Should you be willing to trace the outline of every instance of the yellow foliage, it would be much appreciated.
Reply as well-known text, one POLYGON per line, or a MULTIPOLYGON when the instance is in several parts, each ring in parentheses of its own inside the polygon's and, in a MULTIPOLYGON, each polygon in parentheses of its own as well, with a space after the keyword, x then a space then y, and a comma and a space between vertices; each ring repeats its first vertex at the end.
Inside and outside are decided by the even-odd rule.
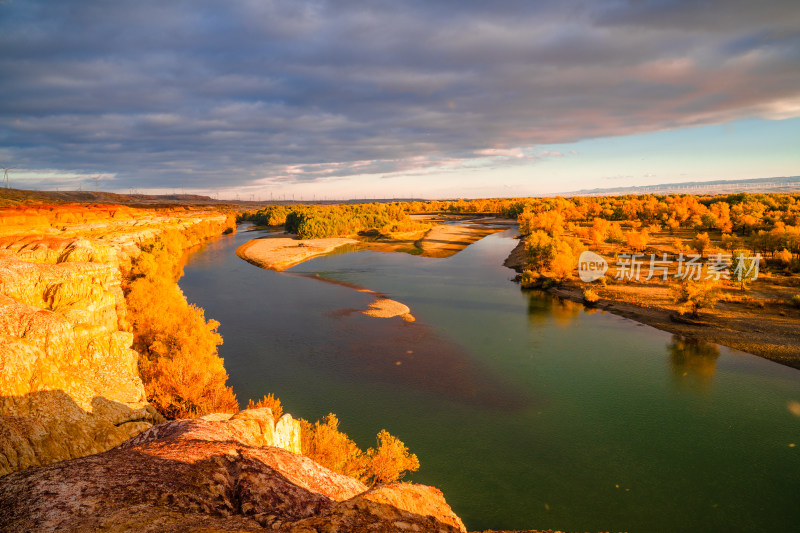
POLYGON ((273 416, 276 421, 283 415, 283 408, 280 400, 271 393, 267 394, 260 400, 254 403, 251 398, 248 402, 247 410, 248 409, 268 408, 272 411, 273 416))
POLYGON ((691 242, 691 247, 695 250, 701 255, 710 245, 710 238, 707 232, 702 233, 698 233, 695 238, 691 242))
POLYGON ((237 412, 238 404, 231 388, 225 385, 228 377, 216 349, 223 341, 217 330, 219 323, 213 320, 206 321, 203 310, 188 303, 176 283, 182 269, 180 262, 185 248, 229 228, 232 220, 225 224, 201 223, 182 231, 168 231, 150 243, 142 245, 142 252, 132 263, 126 290, 128 316, 134 332, 134 348, 140 353, 139 370, 150 403, 167 418, 182 418, 200 416, 213 412, 237 412))
POLYGON ((383 429, 378 435, 378 449, 369 448, 366 452, 362 450, 345 434, 338 429, 339 420, 332 412, 321 421, 313 423, 301 419, 301 446, 303 454, 320 464, 336 472, 356 478, 365 483, 387 483, 399 480, 409 471, 417 471, 420 465, 416 455, 410 454, 406 445, 383 429))
POLYGON ((599 295, 591 288, 587 288, 583 290, 583 297, 586 303, 593 304, 599 301, 600 299, 599 295))
POLYGON ((635 251, 642 251, 646 248, 650 238, 647 228, 640 231, 631 231, 626 234, 626 241, 627 245, 635 251))
POLYGON ((370 472, 375 483, 389 483, 397 481, 402 478, 407 471, 417 471, 420 465, 417 456, 410 453, 406 446, 398 438, 391 435, 385 430, 381 430, 377 437, 378 441, 378 446, 377 450, 369 449, 368 454, 370 472))
POLYGON ((238 406, 234 393, 230 387, 225 386, 228 376, 223 366, 223 360, 218 357, 216 347, 223 342, 216 330, 219 324, 215 320, 206 321, 203 310, 188 304, 176 285, 166 281, 152 281, 146 278, 140 278, 131 283, 128 295, 128 307, 135 333, 135 347, 140 354, 139 369, 150 402, 167 418, 182 418, 200 416, 213 412, 237 412, 238 406))
POLYGON ((719 297, 719 281, 715 279, 710 279, 694 280, 687 277, 671 287, 675 303, 681 304, 682 313, 690 309, 693 317, 697 317, 701 308, 713 308, 719 297))
POLYGON ((792 254, 789 250, 784 248, 783 250, 775 253, 775 258, 784 264, 789 265, 792 261, 792 254))
POLYGON ((339 422, 337 416, 331 413, 325 417, 323 422, 318 421, 312 424, 305 420, 301 420, 301 447, 303 454, 325 467, 336 472, 361 480, 367 479, 368 459, 364 452, 345 434, 338 430, 339 422))

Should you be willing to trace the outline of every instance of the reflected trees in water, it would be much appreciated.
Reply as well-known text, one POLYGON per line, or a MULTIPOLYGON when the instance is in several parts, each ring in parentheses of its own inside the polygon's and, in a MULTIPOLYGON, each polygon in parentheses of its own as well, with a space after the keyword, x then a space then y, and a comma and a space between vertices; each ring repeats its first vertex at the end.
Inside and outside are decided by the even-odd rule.
POLYGON ((702 341, 697 339, 684 337, 679 335, 673 335, 672 340, 667 346, 670 364, 675 382, 681 386, 702 390, 707 390, 716 371, 716 364, 720 354, 719 347, 715 344, 702 341))

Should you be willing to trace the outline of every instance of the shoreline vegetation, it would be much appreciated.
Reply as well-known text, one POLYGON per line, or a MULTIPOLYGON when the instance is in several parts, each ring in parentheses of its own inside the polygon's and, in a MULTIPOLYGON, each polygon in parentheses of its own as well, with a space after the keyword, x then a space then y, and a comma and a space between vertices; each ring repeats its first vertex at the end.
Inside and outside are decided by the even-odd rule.
POLYGON ((523 289, 542 290, 562 298, 616 314, 694 340, 717 343, 800 369, 800 332, 797 327, 800 309, 800 194, 748 194, 744 193, 718 196, 656 195, 617 197, 535 199, 523 206, 519 215, 521 242, 504 264, 519 271, 518 279, 523 289), (604 278, 591 282, 580 281, 577 275, 578 258, 583 251, 592 251, 608 264, 604 278), (631 266, 634 253, 640 262, 641 272, 634 275, 631 266), (739 260, 751 274, 737 277, 739 260), (698 268, 692 273, 684 267, 693 260, 698 268))
MULTIPOLYGON (((183 259, 187 250, 213 237, 237 231, 234 216, 228 216, 222 224, 197 224, 187 229, 165 231, 146 241, 139 243, 140 253, 132 260, 130 270, 123 274, 125 294, 134 336, 134 347, 139 353, 139 371, 150 403, 167 419, 198 418, 219 413, 233 414, 239 411, 239 404, 232 388, 226 384, 228 376, 216 347, 224 341, 217 331, 219 323, 212 319, 205 320, 204 310, 188 303, 177 284, 183 273, 183 259)), ((327 468, 366 483, 390 483, 419 468, 419 462, 398 438, 383 429, 377 436, 379 447, 362 450, 345 434, 338 430, 338 418, 330 412, 321 423, 298 419, 301 453, 327 468)), ((388 316, 407 315, 407 320, 413 320, 407 307, 384 297, 370 305, 373 316, 388 316)), ((257 402, 248 401, 248 409, 269 408, 277 421, 282 411, 281 401, 270 394, 257 402)), ((347 242, 338 242, 322 248, 331 250, 347 242)))

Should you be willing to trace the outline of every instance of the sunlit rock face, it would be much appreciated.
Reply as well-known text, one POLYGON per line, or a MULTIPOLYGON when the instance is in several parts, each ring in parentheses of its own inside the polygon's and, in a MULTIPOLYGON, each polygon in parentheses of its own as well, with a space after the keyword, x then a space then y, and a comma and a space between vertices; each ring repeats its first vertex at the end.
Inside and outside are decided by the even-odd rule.
POLYGON ((125 305, 118 270, 114 264, 85 262, 33 263, 22 261, 7 252, 0 252, 0 413, 0 475, 31 466, 107 450, 152 425, 159 417, 147 403, 144 389, 137 370, 138 354, 130 348, 133 338, 131 333, 123 330, 125 305))
POLYGON ((133 336, 127 323, 121 271, 139 251, 137 244, 170 228, 185 229, 203 221, 225 222, 226 217, 217 213, 163 213, 125 208, 84 208, 60 207, 0 212, 0 475, 34 466, 108 450, 164 419, 148 403, 138 371, 138 353, 131 349, 133 336))
POLYGON ((125 531, 204 531, 219 530, 260 531, 264 528, 288 532, 337 531, 423 531, 464 532, 464 527, 436 488, 409 484, 393 484, 369 489, 355 479, 337 474, 298 454, 263 444, 274 429, 270 409, 243 411, 226 420, 203 419, 174 421, 155 426, 108 452, 22 471, 0 478, 0 531, 73 531, 102 530, 125 531))

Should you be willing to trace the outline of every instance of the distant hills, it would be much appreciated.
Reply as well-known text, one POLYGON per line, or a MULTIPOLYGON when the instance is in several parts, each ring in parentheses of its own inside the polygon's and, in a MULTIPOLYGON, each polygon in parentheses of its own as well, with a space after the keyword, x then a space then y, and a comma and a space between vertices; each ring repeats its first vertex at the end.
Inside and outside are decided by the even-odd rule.
POLYGON ((781 177, 735 180, 721 180, 698 182, 688 182, 626 187, 587 189, 565 193, 560 193, 559 196, 612 196, 650 194, 688 194, 705 195, 738 193, 742 192, 759 193, 791 193, 800 192, 800 176, 792 176, 790 177, 781 177))
POLYGON ((154 206, 167 204, 172 205, 176 204, 193 205, 218 204, 226 204, 231 202, 216 200, 207 196, 188 194, 156 195, 134 194, 122 194, 98 191, 46 191, 0 188, 0 206, 16 205, 31 203, 61 203, 66 202, 154 206))
MULTIPOLYGON (((69 202, 130 205, 134 206, 203 205, 224 205, 250 209, 271 204, 293 204, 302 202, 288 201, 268 201, 220 200, 208 196, 191 194, 148 195, 144 194, 125 194, 97 191, 46 191, 0 188, 0 207, 34 203, 58 203, 69 202)), ((688 182, 638 186, 587 189, 545 195, 548 196, 612 196, 654 194, 688 194, 703 195, 726 194, 745 192, 754 193, 800 193, 800 176, 779 177, 737 180, 721 180, 698 182, 688 182)), ((370 202, 425 201, 418 198, 396 198, 394 199, 371 199, 370 202)), ((303 202, 320 204, 341 203, 359 203, 367 200, 351 200, 303 202)))

